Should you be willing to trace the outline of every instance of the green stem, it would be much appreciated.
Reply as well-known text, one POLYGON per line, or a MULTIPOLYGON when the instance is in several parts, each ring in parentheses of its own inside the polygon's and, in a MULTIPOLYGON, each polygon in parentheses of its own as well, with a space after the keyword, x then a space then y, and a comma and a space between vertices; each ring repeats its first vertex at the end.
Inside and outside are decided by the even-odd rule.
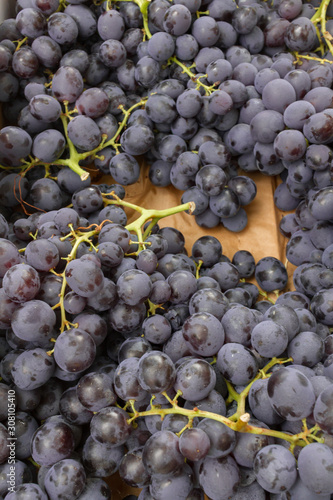
MULTIPOLYGON (((312 437, 311 430, 292 435, 279 431, 259 427, 248 424, 250 415, 245 413, 235 422, 226 417, 212 412, 201 410, 197 408, 192 410, 183 408, 176 403, 170 408, 159 408, 155 406, 148 410, 139 412, 134 410, 132 415, 127 422, 131 423, 138 418, 147 416, 158 415, 162 418, 170 414, 174 415, 175 414, 186 416, 191 422, 195 417, 204 418, 208 418, 222 423, 236 432, 246 433, 269 436, 285 440, 292 444, 303 447, 307 444, 307 440, 312 437)), ((314 435, 316 441, 323 442, 323 438, 316 438, 314 435)))
POLYGON ((127 225, 126 228, 129 231, 136 231, 137 228, 141 228, 148 220, 153 219, 157 221, 165 217, 189 210, 189 212, 193 212, 195 207, 193 202, 190 202, 174 207, 166 209, 160 210, 146 209, 142 209, 141 216, 135 221, 127 225))
MULTIPOLYGON (((333 38, 330 33, 326 30, 326 23, 327 11, 328 7, 330 4, 331 0, 322 0, 322 1, 316 12, 312 18, 311 17, 311 22, 316 26, 317 23, 320 23, 321 31, 321 33, 326 43, 331 54, 333 55, 333 46, 331 42, 333 38)), ((320 43, 321 41, 319 37, 320 43)))
POLYGON ((263 369, 259 370, 257 374, 254 378, 239 395, 228 381, 227 383, 229 394, 237 403, 237 411, 229 419, 237 422, 239 419, 245 412, 246 399, 252 386, 257 380, 261 379, 268 373, 271 368, 277 364, 283 364, 294 360, 291 358, 278 358, 274 357, 263 369))
MULTIPOLYGON (((52 307, 52 309, 60 308, 61 316, 61 322, 60 331, 63 332, 70 324, 66 317, 66 312, 64 306, 64 299, 67 282, 65 274, 66 269, 59 275, 62 279, 62 284, 61 289, 59 295, 59 302, 52 307)), ((90 238, 97 234, 98 230, 97 229, 83 234, 77 235, 72 227, 71 234, 75 240, 75 242, 71 251, 68 255, 67 260, 69 262, 74 259, 75 259, 78 247, 83 242, 87 242, 91 244, 89 238, 90 238)), ((48 354, 52 354, 53 350, 48 352, 48 354)))
POLYGON ((191 79, 191 80, 197 84, 197 89, 201 88, 200 87, 204 88, 206 95, 211 95, 214 90, 216 90, 216 84, 214 83, 213 85, 209 86, 201 82, 201 78, 204 78, 208 76, 206 75, 202 75, 198 77, 197 74, 193 73, 190 68, 181 62, 174 56, 173 56, 169 58, 168 62, 171 63, 175 63, 182 68, 183 72, 187 74, 191 79))
POLYGON ((148 9, 150 2, 149 0, 110 0, 115 2, 120 1, 130 1, 138 5, 140 9, 142 15, 143 21, 144 30, 145 34, 149 40, 152 36, 152 35, 149 28, 148 21, 148 9))

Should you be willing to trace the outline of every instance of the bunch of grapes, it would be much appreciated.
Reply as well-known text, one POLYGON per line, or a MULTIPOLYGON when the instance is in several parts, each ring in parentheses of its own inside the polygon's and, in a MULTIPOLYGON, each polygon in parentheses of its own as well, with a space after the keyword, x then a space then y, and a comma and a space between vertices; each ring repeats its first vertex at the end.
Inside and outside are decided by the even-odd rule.
MULTIPOLYGON (((17 0, 16 17, 6 20, 1 26, 0 100, 7 126, 0 131, 0 161, 3 166, 17 168, 24 179, 38 166, 56 176, 60 166, 70 168, 84 180, 89 176, 84 165, 91 163, 103 173, 111 174, 115 182, 127 185, 135 183, 141 174, 137 156, 144 155, 151 182, 156 186, 172 186, 184 192, 182 200, 196 202, 194 215, 199 226, 211 228, 221 224, 231 231, 240 232, 247 224, 246 206, 256 197, 256 184, 246 173, 258 171, 270 176, 289 172, 277 194, 279 208, 294 208, 305 195, 311 184, 322 185, 330 175, 327 163, 316 179, 318 159, 315 152, 305 161, 306 144, 328 144, 331 140, 331 116, 324 112, 330 108, 332 100, 330 22, 325 22, 331 11, 325 0, 316 13, 312 5, 283 1, 269 6, 265 3, 243 2, 181 2, 171 6, 167 0, 128 2, 68 2, 37 0, 17 0), (326 45, 318 39, 316 30, 322 32, 326 45), (322 59, 310 52, 320 48, 322 59), (209 11, 199 12, 209 5, 209 11)), ((34 207, 48 210, 48 203, 34 197, 34 207)), ((30 203, 23 188, 19 195, 22 203, 30 203)), ((48 185, 60 199, 57 188, 49 179, 48 185)))
POLYGON ((115 474, 143 500, 248 500, 329 500, 333 494, 333 192, 332 169, 333 119, 333 27, 331 2, 237 0, 132 0, 16 0, 13 16, 0 24, 0 99, 5 126, 0 130, 0 496, 6 500, 105 500, 116 494, 115 474), (285 254, 294 267, 294 291, 286 291, 288 275, 285 265, 272 255, 256 261, 249 251, 241 249, 228 258, 219 239, 206 233, 187 248, 183 232, 171 226, 160 227, 161 218, 187 211, 203 229, 221 225, 236 233, 247 226, 246 206, 254 200, 257 191, 252 173, 281 177, 273 198, 278 209, 290 212, 281 219, 280 232, 289 239, 285 254), (125 187, 137 182, 147 165, 149 179, 155 187, 175 187, 183 204, 161 210, 143 208, 127 201, 125 187), (15 458, 8 443, 15 441, 15 458))

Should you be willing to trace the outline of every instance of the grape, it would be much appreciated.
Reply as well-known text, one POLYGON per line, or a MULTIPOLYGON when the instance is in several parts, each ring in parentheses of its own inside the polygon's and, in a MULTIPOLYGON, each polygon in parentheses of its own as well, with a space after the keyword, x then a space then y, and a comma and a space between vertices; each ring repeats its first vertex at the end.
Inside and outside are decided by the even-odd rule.
POLYGON ((52 94, 58 101, 62 102, 67 101, 71 103, 75 102, 76 100, 81 94, 83 90, 83 80, 80 72, 76 68, 68 66, 61 66, 56 72, 53 77, 52 84, 52 94))
MULTIPOLYGON (((261 99, 253 97, 254 98, 251 97, 244 105, 240 110, 239 121, 242 123, 250 124, 253 118, 259 113, 265 110, 265 108, 263 104, 261 99)), ((241 64, 245 64, 247 63, 243 63, 241 64)))
POLYGON ((15 73, 18 77, 25 78, 31 78, 36 75, 39 67, 39 62, 37 56, 34 51, 27 47, 21 47, 18 51, 14 53, 12 61, 12 67, 15 73))
POLYGON ((84 5, 69 5, 65 8, 64 12, 69 15, 74 19, 78 26, 79 30, 79 35, 81 39, 87 39, 91 37, 96 31, 96 18, 94 14, 88 6, 84 5))
POLYGON ((80 329, 87 331, 94 341, 97 346, 101 344, 105 339, 107 335, 107 327, 106 322, 103 318, 96 314, 89 312, 85 312, 80 314, 73 319, 74 323, 77 324, 80 329))
POLYGON ((109 316, 109 322, 113 329, 119 332, 124 333, 130 332, 134 330, 140 326, 145 317, 146 311, 144 304, 140 304, 136 306, 130 306, 120 301, 110 309, 109 316))
POLYGON ((320 220, 328 220, 332 217, 329 216, 330 211, 333 201, 333 190, 331 186, 326 187, 321 189, 317 191, 309 198, 308 205, 310 212, 315 219, 320 220))
POLYGON ((310 414, 314 406, 315 400, 315 396, 311 385, 307 377, 297 370, 294 370, 290 368, 282 368, 273 373, 269 380, 267 388, 269 398, 273 407, 276 412, 287 420, 293 421, 305 418, 310 414), (294 404, 290 408, 290 396, 291 391, 293 394, 292 400, 294 404))
POLYGON ((31 390, 42 386, 50 379, 53 374, 55 367, 54 360, 48 356, 46 352, 42 349, 38 348, 23 352, 20 356, 18 356, 14 363, 11 371, 14 383, 21 389, 26 390, 31 390))
POLYGON ((93 149, 98 146, 101 140, 101 134, 99 129, 97 125, 89 116, 80 115, 73 118, 70 122, 68 126, 68 136, 75 146, 84 151, 89 151, 93 149))
POLYGON ((159 477, 153 474, 151 485, 149 489, 154 495, 154 496, 165 500, 176 494, 179 499, 187 500, 193 485, 192 480, 192 471, 190 467, 185 465, 176 475, 163 477, 164 476, 159 477))
POLYGON ((76 389, 77 388, 73 387, 63 392, 60 398, 59 405, 59 411, 64 418, 70 423, 76 425, 81 425, 89 423, 93 417, 93 413, 84 406, 83 406, 78 398, 76 389))
POLYGON ((235 266, 228 262, 218 262, 212 266, 208 271, 208 276, 215 279, 219 284, 222 292, 223 292, 229 289, 237 286, 239 282, 239 272, 235 266))
POLYGON ((142 325, 143 333, 146 339, 150 342, 157 344, 163 344, 170 338, 172 331, 171 326, 168 320, 160 315, 157 314, 145 319, 142 325))
POLYGON ((294 51, 307 51, 312 50, 315 44, 316 36, 315 28, 311 21, 305 17, 298 17, 289 24, 285 33, 284 40, 289 50, 294 51))
POLYGON ((53 210, 57 210, 61 207, 62 203, 61 194, 60 190, 56 182, 51 179, 47 178, 41 178, 33 183, 31 187, 30 194, 33 204, 38 208, 46 211, 53 210))
POLYGON ((281 57, 277 57, 277 58, 273 63, 271 67, 271 68, 276 70, 279 74, 281 78, 282 78, 294 68, 293 61, 289 57, 285 57, 285 53, 284 55, 282 52, 281 57))
POLYGON ((213 500, 226 500, 232 496, 236 491, 240 479, 238 466, 235 461, 231 456, 216 458, 206 457, 200 465, 199 474, 199 482, 206 495, 213 500))
POLYGON ((62 54, 61 48, 59 44, 49 36, 40 36, 33 41, 31 47, 38 59, 39 63, 43 64, 44 67, 49 68, 57 68, 59 64, 62 54))
POLYGON ((260 287, 266 291, 281 290, 286 286, 288 277, 287 272, 284 265, 277 259, 273 257, 264 257, 257 262, 255 272, 255 277, 260 287))
POLYGON ((173 38, 169 33, 161 32, 157 32, 149 39, 147 47, 148 49, 148 54, 155 60, 159 62, 164 62, 168 60, 173 54, 175 49, 175 44, 173 38))
POLYGON ((231 98, 234 104, 234 108, 240 108, 244 105, 247 100, 247 93, 246 88, 244 84, 236 80, 232 79, 229 79, 222 82, 219 86, 219 90, 226 92, 231 98))
POLYGON ((166 32, 176 36, 183 35, 189 28, 191 24, 191 13, 188 8, 184 5, 180 4, 176 4, 168 8, 165 12, 163 20, 163 27, 166 32))
POLYGON ((240 203, 238 198, 236 194, 228 187, 224 187, 218 195, 214 195, 210 197, 209 203, 209 207, 214 214, 220 217, 225 219, 236 215, 240 208, 240 203))
MULTIPOLYGON (((1 87, 0 94, 0 102, 7 103, 11 102, 11 100, 17 96, 19 89, 19 83, 17 78, 11 74, 6 72, 0 72, 0 81, 1 87)), ((18 123, 19 127, 21 125, 18 123)))
POLYGON ((82 461, 86 471, 91 474, 96 478, 109 476, 115 473, 119 467, 124 454, 124 448, 122 445, 118 446, 113 446, 111 447, 104 443, 100 443, 96 441, 90 436, 89 436, 84 444, 82 452, 82 461))
POLYGON ((138 369, 139 359, 136 357, 131 357, 122 360, 116 370, 114 376, 114 385, 116 394, 120 397, 125 401, 132 399, 139 401, 144 400, 147 394, 142 388, 139 382, 138 376, 138 369))
POLYGON ((327 433, 332 434, 333 432, 333 395, 332 386, 333 385, 329 386, 320 393, 316 401, 313 412, 314 418, 320 427, 327 433))
POLYGON ((21 164, 21 160, 30 154, 32 145, 32 140, 29 134, 19 127, 9 126, 1 129, 0 134, 0 157, 1 163, 10 166, 18 166, 21 164))
POLYGON ((243 250, 238 250, 234 255, 232 260, 232 264, 236 267, 239 272, 241 278, 248 278, 252 276, 254 272, 255 268, 255 261, 253 255, 249 251, 243 250))
POLYGON ((296 308, 295 311, 298 317, 299 323, 299 331, 311 331, 315 332, 316 330, 317 324, 315 316, 308 310, 306 309, 300 308, 296 308))
POLYGON ((273 142, 278 133, 284 129, 283 117, 279 112, 271 110, 260 111, 256 116, 254 116, 250 123, 251 132, 253 139, 262 143, 269 143, 273 142))
POLYGON ((288 334, 284 327, 272 321, 262 321, 253 328, 251 335, 251 342, 252 346, 261 356, 270 358, 275 357, 279 357, 285 350, 287 348, 289 339, 288 334))
POLYGON ((106 67, 111 68, 116 68, 120 66, 125 63, 126 57, 127 56, 125 47, 123 45, 119 40, 109 39, 104 42, 100 47, 99 52, 99 56, 102 62, 106 67))
POLYGON ((257 26, 255 26, 251 32, 247 34, 240 35, 239 40, 242 45, 252 54, 256 54, 261 52, 264 47, 264 34, 262 30, 257 26))
POLYGON ((135 72, 135 78, 138 83, 144 88, 148 88, 152 86, 157 83, 159 76, 160 70, 160 66, 158 62, 148 55, 144 55, 146 56, 141 57, 136 65, 135 72))
POLYGON ((80 259, 75 259, 66 266, 65 276, 68 284, 74 292, 81 296, 89 298, 91 297, 103 287, 103 274, 101 270, 94 262, 80 259))
POLYGON ((87 477, 85 485, 78 498, 80 500, 90 500, 93 494, 94 500, 102 500, 106 499, 108 500, 111 498, 111 494, 110 489, 107 483, 103 480, 99 478, 91 477, 87 477))
POLYGON ((78 328, 73 328, 60 334, 55 344, 54 357, 57 364, 60 368, 70 373, 83 371, 91 365, 94 360, 96 351, 96 345, 90 335, 85 331, 78 328))
POLYGON ((179 366, 176 372, 176 379, 174 385, 175 390, 179 390, 182 391, 182 397, 187 400, 194 401, 205 398, 211 391, 214 388, 216 380, 216 374, 207 361, 195 358, 194 359, 186 361, 179 366))
POLYGON ((79 113, 87 116, 91 118, 97 118, 103 115, 107 110, 109 104, 109 100, 107 95, 102 89, 96 88, 90 88, 82 93, 76 101, 75 106, 79 113))
POLYGON ((196 290, 196 280, 192 273, 186 270, 176 270, 167 277, 167 283, 169 284, 171 292, 170 300, 173 304, 177 304, 182 303, 187 301, 196 290))
POLYGON ((152 285, 148 275, 142 271, 138 270, 128 270, 121 275, 117 281, 117 292, 120 299, 126 304, 132 306, 136 306, 143 303, 150 295, 152 285))
POLYGON ((129 127, 122 133, 120 141, 125 152, 130 155, 138 155, 146 153, 153 145, 155 139, 152 130, 147 126, 133 125, 129 127))
POLYGON ((85 407, 91 411, 98 411, 106 406, 114 404, 116 400, 116 397, 112 389, 112 382, 110 377, 102 373, 90 373, 83 376, 78 383, 77 388, 77 394, 78 398, 83 405, 85 407))
POLYGON ((309 447, 302 449, 298 458, 298 463, 299 473, 301 480, 309 490, 317 494, 324 495, 332 494, 333 489, 332 478, 331 474, 329 472, 333 458, 332 450, 326 445, 319 443, 310 443, 309 447), (310 471, 310 466, 311 468, 311 474, 310 471))
POLYGON ((24 264, 17 264, 12 267, 10 266, 9 270, 4 274, 3 281, 3 289, 8 297, 15 302, 25 302, 34 298, 38 292, 40 287, 40 279, 37 271, 31 266, 24 264))
POLYGON ((127 359, 131 357, 140 358, 148 351, 152 350, 151 344, 145 339, 140 337, 141 338, 130 338, 124 341, 121 345, 119 349, 118 356, 118 360, 120 364, 124 359, 127 359))
POLYGON ((5 496, 10 500, 26 499, 28 500, 32 499, 39 500, 47 500, 47 496, 43 491, 37 484, 29 483, 24 483, 18 485, 14 492, 10 492, 5 496))
POLYGON ((91 437, 98 443, 101 443, 113 447, 118 447, 125 443, 131 432, 132 428, 127 422, 127 413, 123 410, 117 407, 110 407, 112 406, 104 408, 94 415, 91 421, 90 426, 91 437))
POLYGON ((237 155, 249 153, 251 152, 255 142, 253 139, 249 125, 244 123, 240 123, 235 125, 229 130, 227 135, 225 139, 226 144, 232 154, 233 155, 237 155))
POLYGON ((139 487, 141 488, 148 484, 150 480, 150 476, 145 469, 142 462, 142 449, 136 449, 125 454, 121 462, 119 469, 119 474, 123 481, 130 486, 135 487, 139 487))
POLYGON ((100 15, 98 19, 97 26, 98 33, 103 40, 107 40, 111 39, 116 40, 120 40, 125 32, 125 24, 123 16, 115 9, 111 9, 104 12, 100 15))
POLYGON ((174 383, 176 375, 176 371, 172 360, 165 354, 161 352, 152 350, 144 354, 140 359, 138 366, 138 380, 142 388, 152 394, 160 393, 170 388, 174 383))
MULTIPOLYGON (((80 49, 73 49, 64 54, 60 61, 59 66, 70 66, 78 70, 81 74, 85 73, 89 66, 89 56, 84 50, 80 49)), ((51 32, 50 35, 51 37, 51 32)))
POLYGON ((280 303, 273 306, 265 313, 264 317, 266 320, 270 320, 282 326, 287 332, 289 341, 293 339, 300 329, 299 321, 297 315, 293 309, 287 304, 280 304, 280 303))
POLYGON ((86 475, 84 468, 78 461, 71 459, 65 459, 59 461, 50 468, 45 477, 44 487, 50 499, 51 500, 55 500, 61 498, 71 498, 78 497, 83 490, 85 485, 86 475))
POLYGON ((226 456, 231 453, 235 446, 236 442, 236 435, 234 431, 229 428, 224 424, 220 422, 215 421, 208 418, 203 418, 199 423, 197 429, 202 431, 208 436, 210 443, 209 451, 207 453, 208 457, 220 458, 226 456))
POLYGON ((37 10, 33 8, 24 8, 17 14, 16 19, 16 26, 20 33, 24 36, 34 39, 44 34, 46 30, 46 19, 42 13, 37 10))
POLYGON ((148 439, 143 448, 142 461, 146 470, 150 474, 154 474, 164 475, 176 472, 176 471, 184 462, 184 458, 179 450, 179 439, 175 434, 170 431, 165 430, 163 431, 159 431, 154 434, 148 439), (160 453, 161 449, 163 449, 164 453, 160 453))
POLYGON ((57 247, 50 241, 43 239, 42 239, 29 242, 25 250, 26 262, 37 270, 40 271, 48 271, 53 268, 58 264, 59 260, 59 252, 57 247))
POLYGON ((278 493, 290 488, 295 483, 297 476, 296 462, 294 457, 290 451, 280 445, 273 444, 264 447, 258 452, 254 460, 254 466, 253 466, 257 481, 266 491, 273 493, 278 493))
POLYGON ((314 498, 317 496, 317 498, 321 498, 324 500, 329 500, 330 495, 317 495, 307 487, 302 481, 299 477, 298 477, 296 481, 292 487, 290 488, 289 492, 295 499, 296 500, 309 500, 314 498))
POLYGON ((255 9, 251 6, 247 7, 241 7, 233 12, 232 19, 232 25, 235 29, 238 34, 247 34, 251 32, 257 23, 257 13, 255 9))
POLYGON ((65 149, 66 142, 63 134, 56 130, 50 129, 42 132, 35 136, 33 141, 32 152, 34 156, 43 162, 48 163, 52 163, 61 157, 65 149))
POLYGON ((191 315, 184 323, 182 329, 184 338, 189 346, 190 351, 197 355, 209 356, 216 354, 223 345, 225 336, 223 328, 218 318, 207 312, 199 312, 191 315))
MULTIPOLYGON (((199 313, 208 313, 208 316, 203 315, 201 319, 207 318, 208 322, 210 315, 215 316, 220 321, 227 311, 229 304, 225 297, 220 290, 209 288, 204 287, 204 289, 199 290, 193 294, 190 300, 189 305, 189 310, 190 314, 199 313)), ((199 319, 201 316, 195 316, 199 319)))
POLYGON ((232 308, 228 309, 222 318, 221 322, 225 332, 225 338, 227 342, 233 342, 239 343, 246 347, 250 347, 251 343, 250 341, 253 328, 257 325, 257 321, 253 313, 249 308, 242 306, 236 308, 232 308))
POLYGON ((45 422, 42 426, 37 429, 32 440, 32 451, 31 451, 33 459, 42 466, 51 466, 57 462, 70 456, 70 455, 74 449, 74 437, 71 429, 67 424, 60 422, 52 423, 54 422, 45 422))
POLYGON ((0 49, 0 70, 2 71, 6 71, 9 67, 10 63, 12 59, 12 52, 8 47, 3 44, 1 44, 0 49))
POLYGON ((61 45, 75 42, 78 35, 78 27, 76 23, 73 18, 69 15, 61 12, 58 12, 51 15, 48 20, 48 32, 50 37, 55 41, 61 45))
POLYGON ((241 344, 232 342, 222 346, 217 355, 217 361, 216 363, 218 368, 224 377, 232 383, 236 385, 246 385, 253 379, 257 372, 258 368, 257 360, 252 352, 241 344))

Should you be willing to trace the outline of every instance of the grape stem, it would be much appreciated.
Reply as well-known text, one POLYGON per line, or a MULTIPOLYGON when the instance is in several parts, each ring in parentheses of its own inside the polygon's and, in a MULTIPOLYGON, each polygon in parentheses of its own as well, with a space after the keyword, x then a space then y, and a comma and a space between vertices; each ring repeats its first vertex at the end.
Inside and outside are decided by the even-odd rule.
MULTIPOLYGON (((119 107, 123 113, 123 118, 118 127, 116 132, 112 138, 108 140, 106 135, 103 135, 100 144, 92 150, 86 152, 78 153, 75 146, 68 136, 68 123, 73 117, 73 112, 68 110, 68 102, 63 102, 65 110, 60 117, 61 119, 68 148, 69 158, 58 159, 51 163, 46 163, 38 159, 30 156, 29 161, 22 159, 21 176, 24 176, 33 166, 44 166, 47 174, 51 165, 63 167, 66 166, 72 169, 76 174, 80 176, 81 180, 85 180, 90 176, 89 172, 80 166, 80 162, 87 159, 88 157, 93 161, 101 150, 109 146, 114 148, 118 154, 119 143, 117 142, 122 131, 125 127, 128 119, 130 115, 135 109, 144 105, 148 97, 143 97, 139 102, 134 104, 126 111, 121 104, 119 107)), ((11 168, 0 164, 0 168, 7 170, 11 168)))
POLYGON ((128 424, 132 424, 137 418, 155 415, 159 415, 163 421, 165 415, 176 414, 188 417, 188 422, 178 434, 179 436, 188 428, 192 427, 193 419, 197 417, 202 418, 209 418, 225 425, 236 432, 264 435, 284 440, 290 443, 290 450, 293 451, 296 446, 304 447, 313 440, 324 444, 324 438, 315 435, 321 430, 317 424, 309 430, 304 420, 303 424, 303 429, 300 433, 293 435, 280 431, 264 428, 249 424, 250 418, 250 414, 245 411, 245 402, 252 385, 256 380, 263 378, 271 368, 277 364, 282 364, 292 361, 292 358, 273 358, 256 376, 240 394, 237 393, 230 382, 227 382, 230 398, 238 401, 238 407, 236 413, 228 418, 216 413, 198 409, 197 407, 190 409, 183 408, 178 405, 178 397, 183 394, 179 390, 173 400, 165 391, 162 393, 172 407, 168 408, 162 408, 158 405, 153 405, 154 396, 152 397, 149 410, 143 411, 137 411, 135 407, 135 400, 129 400, 132 411, 128 420, 128 424))
POLYGON ((209 86, 201 82, 201 79, 207 77, 207 74, 199 76, 191 71, 192 66, 188 67, 174 56, 173 56, 168 59, 168 63, 171 64, 171 63, 175 63, 182 68, 183 72, 184 73, 185 73, 190 77, 192 81, 196 83, 196 87, 197 91, 201 86, 205 91, 205 95, 210 95, 216 90, 216 86, 220 83, 216 81, 213 85, 209 86))
MULTIPOLYGON (((129 231, 135 232, 138 236, 138 243, 139 249, 136 253, 146 246, 145 240, 152 228, 159 220, 168 216, 185 211, 192 212, 195 208, 195 204, 191 202, 174 207, 162 210, 146 209, 128 202, 121 199, 113 191, 102 194, 105 205, 115 205, 133 209, 139 213, 141 217, 124 227, 129 231), (152 220, 144 234, 144 240, 142 233, 142 228, 148 220, 152 220), (106 198, 112 194, 113 199, 106 198)), ((77 251, 81 243, 86 243, 98 253, 98 247, 93 244, 92 239, 99 234, 105 222, 112 222, 110 221, 103 221, 100 225, 94 224, 85 229, 81 228, 76 229, 70 224, 70 233, 60 239, 64 240, 71 238, 72 250, 65 259, 68 263, 76 258, 77 251), (90 231, 86 230, 92 227, 90 231)), ((59 302, 52 307, 52 309, 60 308, 61 314, 61 323, 60 330, 61 332, 74 326, 66 318, 66 312, 64 306, 64 298, 67 284, 66 275, 66 267, 63 272, 59 274, 52 270, 53 273, 62 278, 62 284, 59 296, 59 302)), ((54 349, 48 351, 49 356, 53 353, 54 349)), ((162 306, 156 305, 155 308, 162 306)))
MULTIPOLYGON (((317 24, 320 23, 321 33, 330 52, 333 56, 333 46, 331 42, 333 39, 332 35, 327 31, 326 26, 327 10, 331 0, 322 0, 321 3, 313 17, 312 16, 311 21, 317 29, 317 24)), ((321 43, 321 37, 319 37, 319 42, 321 43)), ((328 61, 331 63, 333 61, 328 61)))

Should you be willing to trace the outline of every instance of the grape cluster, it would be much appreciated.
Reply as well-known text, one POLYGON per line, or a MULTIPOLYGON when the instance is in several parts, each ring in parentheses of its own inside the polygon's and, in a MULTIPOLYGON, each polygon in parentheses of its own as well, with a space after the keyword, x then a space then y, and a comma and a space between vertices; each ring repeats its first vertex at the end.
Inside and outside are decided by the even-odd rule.
MULTIPOLYGON (((5 21, 0 31, 0 96, 7 125, 0 132, 0 161, 3 166, 18 167, 24 177, 32 167, 41 166, 50 176, 50 165, 57 174, 60 167, 69 167, 85 181, 89 175, 84 166, 90 162, 102 173, 112 174, 114 181, 126 186, 135 183, 140 177, 140 165, 136 157, 143 154, 149 167, 149 178, 155 186, 172 186, 183 192, 182 202, 195 201, 196 208, 193 214, 199 226, 210 229, 221 224, 230 231, 239 232, 247 226, 246 206, 256 197, 256 184, 246 173, 259 171, 268 176, 283 174, 285 180, 275 193, 276 205, 283 210, 295 209, 311 188, 319 189, 331 181, 327 145, 332 141, 332 71, 331 23, 325 19, 332 14, 328 2, 323 0, 315 12, 315 6, 287 0, 275 2, 270 6, 264 2, 246 0, 239 2, 200 1, 186 0, 171 5, 165 0, 122 2, 71 1, 68 6, 59 1, 17 0, 16 17, 5 21), (321 51, 321 59, 316 54, 317 48, 321 51)), ((47 183, 38 183, 32 200, 26 200, 26 192, 22 188, 18 194, 20 201, 43 209, 46 204, 56 208, 39 193, 51 189, 55 198, 61 195, 50 178, 47 183)))
MULTIPOLYGON (((333 491, 330 469, 333 459, 331 446, 332 424, 332 320, 327 299, 320 303, 304 291, 282 293, 274 304, 270 296, 285 289, 288 277, 283 263, 274 257, 265 257, 256 262, 250 252, 240 249, 229 261, 216 237, 205 235, 196 240, 188 257, 183 234, 171 226, 160 227, 158 221, 165 216, 195 209, 193 202, 160 211, 144 209, 126 201, 121 186, 90 185, 74 191, 71 198, 73 208, 63 207, 23 218, 18 215, 14 223, 1 218, 0 263, 2 286, 0 295, 1 357, 0 407, 5 408, 9 396, 15 393, 17 446, 16 453, 16 492, 8 491, 7 477, 10 449, 1 444, 0 491, 7 500, 111 498, 110 486, 103 480, 117 472, 126 485, 141 489, 138 499, 203 498, 205 493, 211 499, 263 498, 298 491, 329 498, 333 491), (137 210, 140 218, 127 224, 127 209, 137 210), (316 454, 316 471, 309 475, 312 459, 316 454), (250 281, 254 276, 258 286, 250 281)), ((3 410, 0 428, 2 444, 9 438, 10 422, 3 410)))
MULTIPOLYGON (((113 176, 114 180, 124 185, 135 183, 141 174, 136 156, 145 154, 150 179, 155 186, 173 186, 184 192, 182 200, 196 202, 195 218, 201 227, 214 227, 221 222, 229 230, 239 232, 247 225, 245 208, 256 197, 256 186, 252 179, 238 172, 237 165, 246 173, 258 170, 267 175, 275 175, 285 169, 283 162, 297 161, 305 153, 306 139, 317 144, 312 132, 300 133, 306 120, 329 107, 330 93, 324 92, 324 107, 313 106, 312 88, 319 85, 328 90, 330 83, 327 67, 314 58, 307 71, 294 68, 293 62, 303 61, 303 55, 282 52, 286 48, 292 51, 308 51, 316 48, 317 40, 314 24, 308 19, 313 12, 299 5, 268 8, 266 4, 242 2, 239 11, 234 1, 220 6, 218 2, 187 2, 171 5, 165 0, 126 3, 71 2, 65 7, 58 2, 16 1, 16 18, 5 20, 1 30, 1 87, 0 98, 8 125, 1 130, 0 162, 5 166, 20 167, 21 174, 39 165, 70 167, 85 180, 88 175, 84 168, 85 161, 93 161, 96 168, 113 176), (195 13, 207 4, 210 10, 195 18, 195 13), (294 151, 294 141, 300 141, 299 152, 294 151), (16 47, 12 40, 20 40, 16 47), (284 98, 280 99, 281 88, 284 98)), ((44 208, 39 196, 34 196, 34 206, 44 208)), ((26 194, 22 189, 18 196, 23 204, 26 194)), ((59 194, 49 178, 48 187, 59 194)), ((48 190, 46 183, 37 190, 48 190)))
POLYGON ((242 500, 330 499, 333 494, 333 311, 332 65, 331 22, 332 9, 327 0, 311 4, 288 0, 267 3, 253 0, 199 0, 110 2, 71 0, 16 0, 16 16, 0 24, 0 95, 6 126, 0 130, 0 351, 0 497, 9 500, 111 499, 114 473, 128 486, 141 489, 139 500, 203 500, 242 500), (248 250, 239 250, 229 260, 218 239, 210 235, 199 237, 187 251, 183 233, 171 226, 159 227, 159 219, 184 211, 194 215, 199 226, 209 229, 220 224, 232 231, 241 231, 248 223, 245 208, 256 196, 256 184, 247 174, 256 171, 283 179, 273 195, 277 208, 291 212, 281 219, 280 230, 288 238, 287 259, 296 266, 293 291, 284 292, 289 278, 284 263, 270 255, 256 261, 248 250), (180 206, 162 210, 147 210, 126 201, 124 186, 135 183, 140 177, 141 154, 149 165, 149 177, 154 186, 172 186, 183 192, 180 206), (9 489, 11 450, 7 445, 14 433, 16 440, 15 489, 9 489), (101 174, 111 174, 114 184, 94 184, 89 174, 92 165, 101 174), (15 409, 15 431, 7 410, 9 400, 15 409), (138 212, 138 219, 129 223, 129 210, 138 212))

